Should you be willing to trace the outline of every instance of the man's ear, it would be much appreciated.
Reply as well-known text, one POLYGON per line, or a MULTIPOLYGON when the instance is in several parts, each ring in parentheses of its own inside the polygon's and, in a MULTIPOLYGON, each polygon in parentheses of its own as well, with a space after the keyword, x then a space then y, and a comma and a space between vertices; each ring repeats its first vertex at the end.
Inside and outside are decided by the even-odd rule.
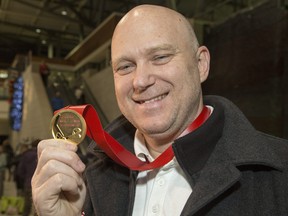
POLYGON ((210 64, 210 54, 208 48, 204 46, 202 46, 198 48, 197 53, 198 67, 201 83, 205 81, 207 78, 209 74, 210 64))

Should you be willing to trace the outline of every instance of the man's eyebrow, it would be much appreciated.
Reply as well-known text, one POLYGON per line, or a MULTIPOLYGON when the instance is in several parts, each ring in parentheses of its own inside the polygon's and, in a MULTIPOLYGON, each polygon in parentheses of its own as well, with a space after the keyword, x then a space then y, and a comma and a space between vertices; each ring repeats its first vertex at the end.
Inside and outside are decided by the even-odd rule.
POLYGON ((163 44, 161 45, 149 48, 145 51, 148 54, 152 54, 158 51, 171 51, 176 52, 177 50, 178 49, 173 46, 169 44, 163 44))

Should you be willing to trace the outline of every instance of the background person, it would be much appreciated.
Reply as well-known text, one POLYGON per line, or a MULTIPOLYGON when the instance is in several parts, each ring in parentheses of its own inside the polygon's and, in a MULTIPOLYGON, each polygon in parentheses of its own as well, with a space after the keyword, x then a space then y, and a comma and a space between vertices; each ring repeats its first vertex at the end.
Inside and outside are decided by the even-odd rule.
POLYGON ((5 177, 5 173, 7 162, 7 157, 5 152, 4 149, 3 145, 1 143, 0 148, 0 197, 2 197, 4 192, 4 185, 5 177))
POLYGON ((51 103, 53 112, 62 108, 66 105, 64 105, 64 100, 61 96, 61 94, 58 90, 53 97, 51 99, 51 103))
POLYGON ((17 192, 17 196, 25 197, 24 196, 24 190, 25 176, 21 175, 24 173, 20 172, 17 172, 20 161, 24 161, 20 159, 28 149, 29 151, 29 144, 25 143, 20 143, 19 152, 17 152, 15 156, 13 161, 14 171, 13 175, 16 186, 17 192))
POLYGON ((24 208, 22 214, 22 216, 29 216, 31 212, 32 208, 32 197, 31 180, 37 165, 37 148, 38 144, 40 141, 38 138, 31 143, 31 148, 25 151, 20 158, 19 161, 16 172, 17 172, 17 176, 21 177, 23 181, 24 195, 24 208))
POLYGON ((44 86, 47 87, 48 82, 48 78, 50 74, 50 69, 46 63, 45 61, 42 61, 39 66, 39 72, 41 76, 44 86))
POLYGON ((76 100, 76 104, 79 105, 83 105, 85 102, 85 96, 83 92, 83 87, 81 86, 76 86, 74 92, 74 93, 76 100))
POLYGON ((111 56, 117 102, 123 115, 111 124, 106 130, 141 160, 153 161, 172 147, 175 156, 166 164, 159 168, 141 171, 132 171, 114 162, 94 145, 95 162, 85 170, 85 183, 81 177, 85 167, 76 153, 77 147, 67 141, 57 140, 45 140, 40 143, 38 149, 38 165, 33 180, 33 198, 38 214, 42 216, 69 215, 79 215, 83 209, 86 215, 207 215, 212 216, 251 215, 279 215, 283 216, 288 214, 288 174, 287 170, 288 141, 270 136, 255 130, 237 107, 227 99, 217 96, 202 96, 201 83, 206 80, 209 72, 210 58, 208 49, 204 46, 199 46, 193 30, 185 17, 170 9, 158 6, 142 5, 133 9, 125 15, 117 25, 112 38, 111 56), (206 109, 210 118, 199 123, 200 127, 191 133, 190 127, 206 109))
POLYGON ((10 139, 6 139, 5 141, 4 139, 2 146, 3 144, 3 150, 6 154, 6 160, 7 164, 6 165, 8 172, 8 176, 5 178, 9 181, 13 179, 13 163, 14 157, 15 155, 14 150, 9 140, 10 139))

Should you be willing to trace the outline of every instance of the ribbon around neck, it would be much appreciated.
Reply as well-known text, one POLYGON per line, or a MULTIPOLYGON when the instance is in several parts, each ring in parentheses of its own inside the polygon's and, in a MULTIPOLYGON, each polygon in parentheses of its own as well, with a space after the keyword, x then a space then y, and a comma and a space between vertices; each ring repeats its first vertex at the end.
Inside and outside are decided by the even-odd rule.
MULTIPOLYGON (((65 107, 61 109, 73 110, 80 114, 85 120, 87 125, 87 129, 86 134, 89 138, 93 139, 100 148, 112 159, 117 163, 130 169, 130 170, 134 170, 141 171, 155 169, 163 166, 173 159, 174 153, 171 145, 158 157, 154 161, 150 162, 146 162, 142 161, 131 152, 126 149, 108 133, 102 128, 101 122, 96 111, 92 105, 88 104, 89 105, 69 106, 65 107)), ((203 124, 207 120, 210 115, 210 110, 205 105, 202 111, 198 116, 180 136, 185 135, 195 130, 203 124)))

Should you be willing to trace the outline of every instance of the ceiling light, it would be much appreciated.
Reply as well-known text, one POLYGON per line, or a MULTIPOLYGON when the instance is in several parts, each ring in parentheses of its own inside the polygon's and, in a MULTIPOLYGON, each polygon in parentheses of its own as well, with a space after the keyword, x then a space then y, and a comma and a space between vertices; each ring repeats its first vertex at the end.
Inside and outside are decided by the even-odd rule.
POLYGON ((5 79, 8 78, 8 72, 3 70, 0 70, 0 77, 1 79, 5 79))
POLYGON ((68 14, 66 10, 62 10, 61 13, 64 17, 65 16, 68 14))
POLYGON ((37 28, 35 31, 37 32, 35 33, 39 33, 37 34, 41 33, 41 29, 37 28))

